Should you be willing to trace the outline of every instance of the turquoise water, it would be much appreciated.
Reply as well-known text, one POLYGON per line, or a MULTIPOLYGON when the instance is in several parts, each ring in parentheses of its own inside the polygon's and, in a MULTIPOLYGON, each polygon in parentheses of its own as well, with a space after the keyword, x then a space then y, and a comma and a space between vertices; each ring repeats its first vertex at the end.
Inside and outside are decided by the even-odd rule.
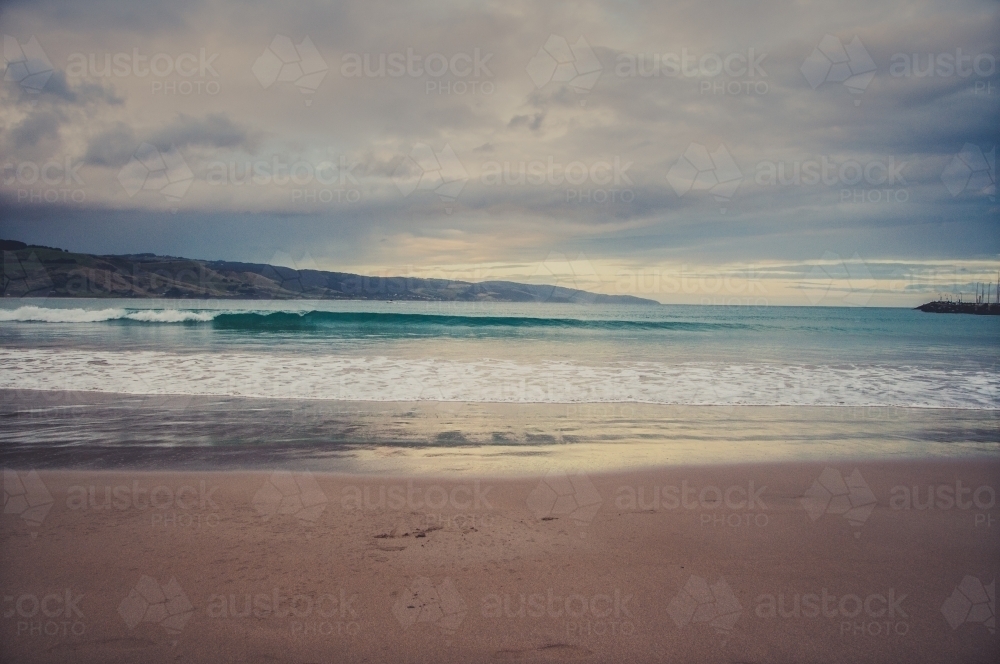
POLYGON ((928 314, 907 309, 778 307, 636 306, 517 303, 321 302, 72 300, 4 301, 0 310, 0 388, 365 401, 454 401, 540 403, 615 402, 728 405, 878 406, 984 409, 1000 409, 1000 318, 928 314))
POLYGON ((429 471, 533 472, 552 462, 594 469, 651 464, 997 454, 1000 450, 999 319, 892 309, 703 307, 462 303, 62 300, 0 302, 0 460, 4 465, 114 467, 283 466, 361 472, 429 471))

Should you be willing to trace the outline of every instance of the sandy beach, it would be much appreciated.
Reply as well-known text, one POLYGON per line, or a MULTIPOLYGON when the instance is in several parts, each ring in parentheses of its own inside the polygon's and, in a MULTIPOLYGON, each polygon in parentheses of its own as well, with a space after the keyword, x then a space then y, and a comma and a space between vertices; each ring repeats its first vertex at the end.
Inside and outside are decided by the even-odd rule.
POLYGON ((543 476, 497 477, 458 475, 395 477, 254 471, 172 472, 6 470, 1 542, 3 609, 1 660, 22 662, 362 662, 486 662, 503 660, 617 662, 993 662, 1000 652, 995 630, 995 579, 1000 552, 1000 522, 994 494, 1000 474, 998 461, 941 461, 841 462, 665 467, 606 475, 555 467, 543 476))

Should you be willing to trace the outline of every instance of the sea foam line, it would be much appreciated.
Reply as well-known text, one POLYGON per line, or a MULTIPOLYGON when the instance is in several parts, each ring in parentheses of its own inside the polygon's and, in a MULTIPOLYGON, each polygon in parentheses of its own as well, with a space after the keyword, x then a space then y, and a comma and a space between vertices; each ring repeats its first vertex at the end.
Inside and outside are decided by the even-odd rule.
POLYGON ((121 308, 111 308, 96 310, 77 308, 68 309, 31 306, 23 306, 13 310, 0 310, 0 321, 7 322, 85 323, 102 322, 112 320, 131 320, 141 322, 177 323, 182 322, 207 322, 212 320, 220 313, 216 311, 199 312, 174 309, 154 310, 129 310, 121 308))
POLYGON ((774 405, 1000 409, 1000 375, 996 371, 935 369, 906 366, 856 366, 640 362, 586 365, 563 361, 520 363, 508 360, 459 361, 450 359, 274 353, 203 353, 185 354, 156 351, 102 351, 0 348, 0 388, 113 392, 133 394, 169 394, 361 401, 433 401, 523 403, 606 403, 621 402, 690 405, 774 405))

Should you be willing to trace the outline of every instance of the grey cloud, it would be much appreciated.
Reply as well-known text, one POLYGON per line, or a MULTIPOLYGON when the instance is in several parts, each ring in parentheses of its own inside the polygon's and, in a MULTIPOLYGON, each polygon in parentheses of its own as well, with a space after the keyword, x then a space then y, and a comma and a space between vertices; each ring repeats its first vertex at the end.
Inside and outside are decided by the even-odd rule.
POLYGON ((50 111, 34 112, 10 129, 6 138, 10 145, 15 149, 23 149, 35 146, 45 138, 53 139, 58 138, 59 129, 61 124, 61 118, 55 113, 50 111))
POLYGON ((153 0, 89 0, 85 3, 72 0, 7 0, 0 16, 8 22, 22 13, 43 15, 52 25, 75 30, 86 29, 99 30, 114 26, 120 29, 125 28, 139 32, 150 32, 162 30, 176 30, 190 25, 186 16, 201 4, 195 0, 179 0, 168 2, 153 0))
POLYGON ((171 144, 181 147, 193 145, 222 148, 244 147, 252 151, 257 142, 257 133, 250 130, 232 121, 227 114, 215 113, 200 119, 181 114, 173 123, 152 133, 146 141, 159 145, 167 145, 171 144))
MULTIPOLYGON (((252 12, 229 0, 212 4, 105 1, 81 5, 57 0, 9 3, 0 16, 21 35, 36 32, 57 61, 56 34, 80 40, 62 50, 132 51, 182 53, 207 43, 218 49, 219 95, 151 95, 148 79, 116 79, 113 94, 74 85, 54 76, 33 114, 59 102, 80 114, 64 119, 63 134, 87 138, 86 163, 113 168, 124 164, 140 142, 191 148, 198 158, 225 158, 234 153, 273 154, 305 159, 343 155, 356 162, 361 199, 351 207, 331 205, 321 217, 333 227, 378 224, 371 234, 337 232, 339 255, 377 260, 376 236, 392 238, 440 227, 482 243, 476 253, 518 259, 492 237, 537 234, 539 242, 587 248, 588 255, 661 258, 697 255, 707 260, 755 259, 771 256, 818 258, 828 248, 850 256, 859 246, 885 254, 970 256, 997 251, 999 239, 968 241, 996 219, 996 202, 965 192, 953 197, 941 184, 941 172, 965 142, 988 147, 997 144, 1000 76, 987 77, 994 94, 975 94, 970 77, 896 77, 888 71, 894 53, 952 53, 957 48, 1000 55, 1000 9, 968 0, 917 2, 847 0, 824 10, 781 2, 729 3, 584 2, 569 8, 514 1, 498 9, 445 1, 433 8, 389 2, 308 3, 293 10, 260 3, 252 12), (908 202, 892 207, 841 205, 838 187, 762 187, 753 182, 755 164, 765 161, 792 163, 825 155, 840 160, 905 159, 908 202), (555 160, 559 162, 609 160, 617 156, 632 163, 633 201, 586 205, 567 199, 566 186, 485 186, 477 180, 482 161, 555 160), (696 55, 765 52, 765 94, 719 92, 711 86, 728 77, 625 77, 615 71, 622 54, 680 53, 685 48, 696 55), (406 53, 489 53, 491 94, 444 92, 428 84, 469 80, 454 76, 344 77, 339 69, 344 54, 406 53), (438 196, 426 190, 403 196, 391 181, 397 167, 415 144, 454 148, 470 177, 448 215, 434 217, 438 196), (692 142, 728 148, 745 178, 726 210, 706 192, 675 193, 665 174, 692 142), (799 67, 826 33, 847 41, 857 34, 877 65, 876 77, 862 94, 854 95, 838 82, 812 88, 799 67), (250 68, 276 34, 313 41, 330 71, 313 94, 304 95, 288 80, 263 87, 250 68), (538 86, 525 67, 551 34, 588 40, 603 68, 594 88, 582 93, 557 80, 538 86)), ((196 181, 184 203, 220 229, 212 247, 227 247, 239 212, 253 207, 252 189, 206 188, 196 181)), ((268 227, 248 226, 239 246, 264 245, 287 234, 308 247, 312 236, 334 246, 323 226, 279 196, 272 197, 268 227)), ((60 136, 50 128, 45 134, 41 116, 33 133, 25 126, 22 141, 60 136)), ((159 199, 140 195, 130 200, 138 209, 159 199)))
MULTIPOLYGON (((42 90, 41 95, 47 98, 54 97, 71 104, 82 105, 95 104, 120 105, 124 103, 124 98, 117 95, 112 86, 106 87, 102 84, 89 81, 83 81, 74 86, 70 84, 64 72, 57 69, 53 73, 42 90)), ((26 92, 22 91, 21 100, 33 101, 33 96, 26 92)))
POLYGON ((508 128, 526 127, 532 131, 536 131, 540 128, 545 117, 545 112, 537 112, 532 115, 515 115, 507 124, 508 128))
POLYGON ((84 159, 87 164, 115 167, 125 164, 141 142, 147 142, 164 149, 172 145, 181 148, 191 146, 201 146, 213 148, 244 148, 251 152, 256 148, 258 133, 237 125, 224 114, 213 114, 201 119, 180 115, 173 123, 155 130, 143 133, 140 138, 128 124, 120 123, 94 136, 89 141, 84 159))
POLYGON ((138 144, 133 130, 127 125, 119 122, 117 125, 94 136, 88 144, 84 158, 85 163, 89 164, 112 167, 120 166, 126 163, 138 144))

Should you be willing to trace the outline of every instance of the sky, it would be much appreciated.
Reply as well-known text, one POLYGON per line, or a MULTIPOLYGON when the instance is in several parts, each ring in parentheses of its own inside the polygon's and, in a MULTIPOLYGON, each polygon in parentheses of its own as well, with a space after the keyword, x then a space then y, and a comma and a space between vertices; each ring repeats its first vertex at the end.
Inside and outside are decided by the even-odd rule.
POLYGON ((167 0, 8 0, 0 8, 6 70, 0 90, 0 237, 91 253, 139 253, 259 262, 378 275, 525 281, 647 297, 666 303, 913 306, 945 293, 971 295, 975 282, 996 282, 1000 261, 1000 209, 996 201, 996 146, 1000 125, 1000 3, 971 1, 719 2, 327 2, 285 3, 167 0))

